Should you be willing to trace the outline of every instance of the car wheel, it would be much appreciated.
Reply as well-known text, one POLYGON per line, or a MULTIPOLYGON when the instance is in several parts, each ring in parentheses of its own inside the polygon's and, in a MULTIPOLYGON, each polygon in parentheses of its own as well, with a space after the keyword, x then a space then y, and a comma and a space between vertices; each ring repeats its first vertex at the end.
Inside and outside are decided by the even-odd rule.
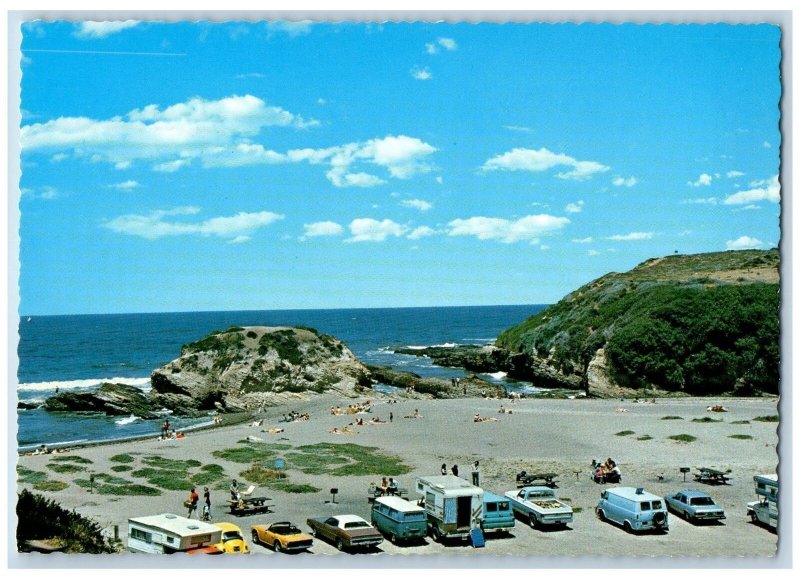
POLYGON ((273 547, 275 552, 279 554, 282 550, 282 546, 280 542, 281 541, 276 540, 274 543, 273 547))
POLYGON ((433 527, 432 532, 432 537, 435 542, 440 543, 442 539, 441 533, 437 527, 433 527))
POLYGON ((336 542, 336 548, 340 551, 344 551, 344 543, 342 538, 338 538, 336 542))
POLYGON ((257 531, 253 530, 252 533, 252 541, 254 544, 258 544, 260 543, 259 536, 257 531))
POLYGON ((631 524, 626 520, 623 525, 624 530, 628 533, 632 533, 633 531, 631 524))
POLYGON ((393 544, 396 544, 397 542, 397 537, 393 534, 389 533, 387 537, 388 541, 393 544))
POLYGON ((534 514, 531 513, 529 516, 529 523, 532 528, 537 528, 538 524, 538 522, 534 514))
POLYGON ((751 512, 750 514, 751 522, 756 523, 758 523, 758 518, 755 512, 751 512))
POLYGON ((604 512, 601 508, 597 511, 597 515, 600 520, 605 522, 607 520, 604 512))

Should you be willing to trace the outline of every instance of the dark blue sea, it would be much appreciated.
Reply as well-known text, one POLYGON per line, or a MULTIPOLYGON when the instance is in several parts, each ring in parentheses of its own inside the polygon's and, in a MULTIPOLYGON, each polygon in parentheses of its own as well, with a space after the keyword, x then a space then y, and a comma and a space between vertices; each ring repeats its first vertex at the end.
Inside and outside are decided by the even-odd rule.
MULTIPOLYGON (((22 317, 19 326, 18 396, 20 401, 42 401, 58 391, 97 388, 101 382, 127 383, 148 390, 152 371, 179 356, 182 345, 200 339, 213 331, 235 326, 307 326, 344 340, 360 361, 367 363, 385 365, 427 376, 455 377, 464 375, 461 370, 433 366, 428 358, 395 354, 395 348, 491 343, 501 331, 544 309, 543 305, 503 306, 371 309, 250 311, 22 317)), ((146 421, 133 417, 109 417, 93 414, 51 413, 37 409, 18 411, 18 443, 21 448, 38 445, 124 438, 159 431, 160 420, 146 421)), ((534 394, 539 390, 529 383, 507 381, 503 374, 483 376, 504 384, 513 390, 534 394)), ((209 420, 171 418, 171 422, 179 429, 209 420)), ((391 390, 389 386, 377 385, 378 389, 391 390)))

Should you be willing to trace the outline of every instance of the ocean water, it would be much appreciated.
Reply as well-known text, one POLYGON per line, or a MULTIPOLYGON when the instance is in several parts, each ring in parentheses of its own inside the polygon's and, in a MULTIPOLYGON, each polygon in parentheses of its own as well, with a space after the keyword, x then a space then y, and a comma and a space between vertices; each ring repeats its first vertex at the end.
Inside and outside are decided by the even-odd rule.
MULTIPOLYGON (((179 356, 181 345, 200 339, 213 331, 235 326, 307 326, 342 339, 361 362, 385 365, 426 376, 455 377, 464 375, 462 370, 434 366, 428 358, 395 354, 395 348, 490 343, 503 330, 542 310, 544 305, 463 307, 207 312, 23 317, 19 325, 19 358, 17 394, 20 401, 42 401, 58 391, 95 389, 103 382, 127 383, 148 390, 152 371, 179 356)), ((51 413, 37 409, 18 411, 18 443, 21 449, 37 445, 114 439, 159 432, 160 420, 145 421, 134 417, 109 417, 93 414, 51 413)), ((516 391, 532 394, 539 391, 533 384, 510 381, 501 373, 483 375, 516 391)), ((169 418, 178 429, 211 420, 169 418)), ((377 385, 377 389, 392 390, 389 386, 377 385)))

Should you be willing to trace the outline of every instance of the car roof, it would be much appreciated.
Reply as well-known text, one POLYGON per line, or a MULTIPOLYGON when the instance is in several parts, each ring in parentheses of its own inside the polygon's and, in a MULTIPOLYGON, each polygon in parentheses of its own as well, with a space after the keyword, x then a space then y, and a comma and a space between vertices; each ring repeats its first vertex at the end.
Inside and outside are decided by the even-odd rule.
POLYGON ((224 531, 237 531, 241 532, 241 528, 234 524, 226 522, 220 522, 213 525, 224 531))
POLYGON ((689 489, 678 491, 684 495, 689 498, 704 497, 711 497, 708 493, 702 491, 689 489))
POLYGON ((606 491, 610 494, 614 494, 632 500, 662 500, 662 497, 653 494, 641 489, 641 493, 637 493, 638 488, 630 487, 619 487, 615 488, 611 488, 606 491))
POLYGON ((383 504, 398 511, 406 513, 409 512, 422 512, 425 510, 416 504, 396 496, 389 496, 385 497, 379 497, 375 499, 375 503, 383 504))
POLYGON ((333 517, 337 519, 340 522, 346 523, 353 522, 366 522, 366 520, 359 516, 348 514, 343 515, 334 515, 333 517))
POLYGON ((554 490, 548 487, 544 486, 528 486, 521 489, 519 490, 522 491, 527 491, 546 492, 549 494, 554 494, 554 490))

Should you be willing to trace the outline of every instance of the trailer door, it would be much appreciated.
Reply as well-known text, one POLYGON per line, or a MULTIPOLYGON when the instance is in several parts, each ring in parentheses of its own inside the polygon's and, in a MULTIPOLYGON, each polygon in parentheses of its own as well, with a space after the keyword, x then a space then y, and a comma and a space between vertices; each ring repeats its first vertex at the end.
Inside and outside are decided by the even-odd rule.
POLYGON ((457 498, 457 527, 459 528, 471 526, 471 516, 472 510, 471 511, 472 496, 462 496, 457 498))

